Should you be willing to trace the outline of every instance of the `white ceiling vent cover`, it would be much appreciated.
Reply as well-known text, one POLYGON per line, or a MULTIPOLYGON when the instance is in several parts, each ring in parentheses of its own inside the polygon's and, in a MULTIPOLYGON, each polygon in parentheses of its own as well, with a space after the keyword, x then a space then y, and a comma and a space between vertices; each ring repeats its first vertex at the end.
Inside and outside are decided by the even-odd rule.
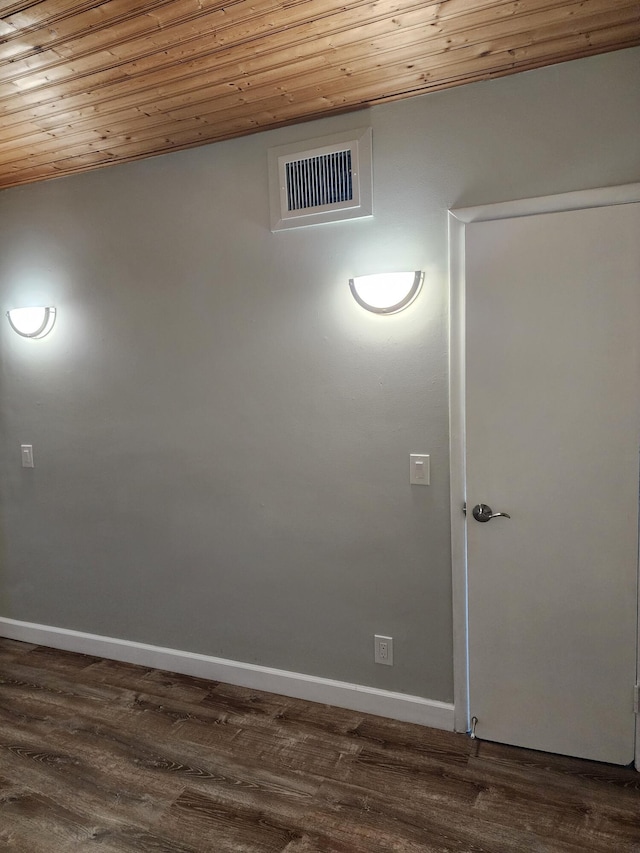
POLYGON ((372 134, 370 128, 349 131, 323 138, 269 150, 271 231, 368 216, 372 216, 372 134))

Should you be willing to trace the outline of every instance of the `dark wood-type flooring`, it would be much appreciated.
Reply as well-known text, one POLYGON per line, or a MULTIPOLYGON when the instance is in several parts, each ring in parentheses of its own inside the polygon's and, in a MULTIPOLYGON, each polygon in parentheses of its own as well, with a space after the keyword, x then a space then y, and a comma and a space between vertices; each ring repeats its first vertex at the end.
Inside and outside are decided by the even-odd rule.
POLYGON ((249 853, 501 853, 508 850, 531 853, 640 852, 640 773, 627 769, 470 740, 464 736, 189 677, 0 639, 0 850, 21 853, 249 853))

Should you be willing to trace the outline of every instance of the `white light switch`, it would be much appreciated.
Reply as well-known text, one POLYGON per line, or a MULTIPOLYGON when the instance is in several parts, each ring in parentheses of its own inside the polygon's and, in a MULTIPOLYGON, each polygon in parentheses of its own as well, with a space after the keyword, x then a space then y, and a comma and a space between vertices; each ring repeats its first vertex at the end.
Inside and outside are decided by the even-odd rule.
POLYGON ((422 454, 410 454, 410 483, 414 485, 421 485, 428 486, 430 483, 430 456, 422 454))
POLYGON ((21 446, 21 453, 22 467, 29 468, 34 468, 33 450, 33 446, 25 444, 21 446))

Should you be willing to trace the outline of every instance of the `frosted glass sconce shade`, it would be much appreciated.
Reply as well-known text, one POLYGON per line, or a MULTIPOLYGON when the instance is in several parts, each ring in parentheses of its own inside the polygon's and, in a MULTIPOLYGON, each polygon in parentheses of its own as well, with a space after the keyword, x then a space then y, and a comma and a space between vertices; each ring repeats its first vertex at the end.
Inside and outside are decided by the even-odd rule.
POLYGON ((422 271, 383 273, 358 277, 350 279, 349 283, 351 291, 356 301, 364 308, 377 314, 390 314, 395 313, 403 309, 413 302, 420 290, 425 275, 422 271))
POLYGON ((41 338, 47 335, 51 330, 55 322, 56 310, 54 307, 28 307, 26 308, 13 309, 7 312, 7 316, 11 326, 19 335, 29 338, 41 338))

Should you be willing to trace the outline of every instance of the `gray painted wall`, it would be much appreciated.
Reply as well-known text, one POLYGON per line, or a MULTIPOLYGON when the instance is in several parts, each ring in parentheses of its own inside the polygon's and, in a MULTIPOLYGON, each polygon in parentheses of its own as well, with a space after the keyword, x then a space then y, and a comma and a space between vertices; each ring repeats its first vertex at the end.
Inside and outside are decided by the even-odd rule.
POLYGON ((2 552, 0 607, 5 616, 360 683, 447 701, 453 698, 448 487, 447 310, 447 208, 640 180, 640 51, 633 49, 110 169, 0 193, 0 309, 28 303, 54 303, 60 312, 53 334, 39 342, 20 339, 2 322, 0 497, 2 552), (375 218, 273 234, 268 229, 267 148, 369 124, 374 128, 375 218), (352 299, 346 283, 351 275, 396 268, 424 268, 427 286, 410 310, 387 319, 364 313, 352 299), (432 487, 408 486, 408 453, 431 453, 432 487), (373 632, 395 636, 395 667, 373 665, 373 632), (19 443, 34 443, 36 469, 20 469, 19 443))

